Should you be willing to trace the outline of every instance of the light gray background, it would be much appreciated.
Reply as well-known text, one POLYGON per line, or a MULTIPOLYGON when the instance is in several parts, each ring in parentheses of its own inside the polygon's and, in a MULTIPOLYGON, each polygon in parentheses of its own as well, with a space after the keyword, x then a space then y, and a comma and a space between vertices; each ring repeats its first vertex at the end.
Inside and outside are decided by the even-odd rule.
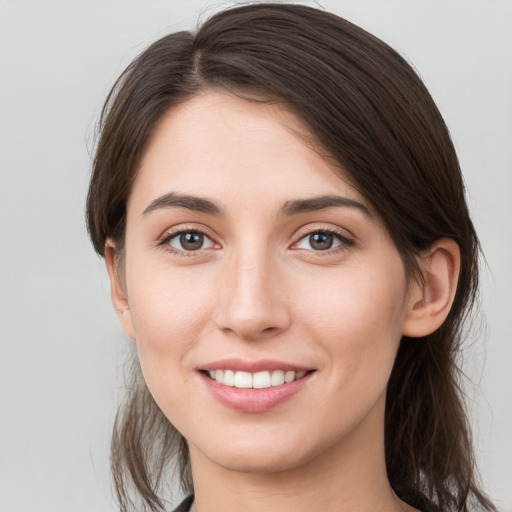
MULTIPOLYGON (((102 262, 95 256, 86 237, 83 215, 95 126, 101 104, 115 78, 138 52, 159 36, 181 28, 194 28, 198 14, 223 4, 201 1, 48 1, 0 0, 0 238, 1 242, 0 367, 0 512, 104 512, 114 510, 108 474, 108 445, 110 429, 121 388, 121 371, 129 343, 120 332, 109 302, 109 290, 102 262)), ((484 269, 482 309, 487 325, 465 353, 465 369, 476 384, 467 388, 474 420, 477 454, 486 488, 503 511, 512 511, 512 343, 509 324, 512 316, 512 2, 495 0, 400 0, 323 1, 321 5, 350 19, 387 41, 414 63, 430 89, 450 127, 467 180, 470 203, 487 258, 488 270, 484 269)))

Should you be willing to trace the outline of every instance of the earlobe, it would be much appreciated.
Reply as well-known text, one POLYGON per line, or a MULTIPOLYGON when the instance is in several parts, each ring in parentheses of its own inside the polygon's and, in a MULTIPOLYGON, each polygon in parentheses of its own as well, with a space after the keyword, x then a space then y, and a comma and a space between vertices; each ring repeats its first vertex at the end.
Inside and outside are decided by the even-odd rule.
POLYGON ((422 256, 420 262, 423 278, 423 282, 415 282, 411 284, 409 299, 409 306, 402 330, 403 335, 411 337, 422 337, 432 333, 440 327, 448 315, 455 296, 460 268, 460 249, 454 240, 445 238, 438 241, 422 256))
POLYGON ((105 261, 110 281, 111 289, 111 298, 117 317, 127 336, 135 340, 135 332, 132 317, 125 285, 122 278, 122 274, 123 270, 119 268, 118 261, 116 254, 115 243, 109 239, 105 245, 105 261))

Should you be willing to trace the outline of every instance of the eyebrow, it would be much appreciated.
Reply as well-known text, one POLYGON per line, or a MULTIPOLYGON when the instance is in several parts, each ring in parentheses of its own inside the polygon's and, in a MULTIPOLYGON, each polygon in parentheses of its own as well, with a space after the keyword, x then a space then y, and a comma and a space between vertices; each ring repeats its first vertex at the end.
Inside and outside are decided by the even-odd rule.
MULTIPOLYGON (((372 217, 369 209, 363 204, 357 201, 341 196, 329 194, 331 195, 323 195, 310 198, 290 200, 285 202, 278 212, 278 216, 290 216, 302 213, 317 211, 338 207, 345 207, 358 209, 366 215, 372 217)), ((218 216, 224 215, 224 211, 212 201, 208 199, 196 196, 184 194, 178 194, 174 192, 170 192, 153 200, 141 215, 146 215, 155 210, 173 207, 179 207, 188 209, 197 212, 210 214, 218 216)))
POLYGON ((304 199, 291 200, 286 202, 278 212, 279 216, 289 216, 301 213, 308 212, 318 211, 331 208, 342 207, 354 208, 359 210, 369 217, 372 216, 368 208, 363 204, 357 201, 342 196, 332 195, 325 195, 304 199))
POLYGON ((218 216, 223 215, 223 211, 216 205, 212 201, 205 198, 189 195, 178 194, 174 192, 170 192, 152 201, 148 207, 143 211, 142 215, 145 215, 155 210, 164 208, 175 207, 185 208, 193 211, 216 215, 218 216))

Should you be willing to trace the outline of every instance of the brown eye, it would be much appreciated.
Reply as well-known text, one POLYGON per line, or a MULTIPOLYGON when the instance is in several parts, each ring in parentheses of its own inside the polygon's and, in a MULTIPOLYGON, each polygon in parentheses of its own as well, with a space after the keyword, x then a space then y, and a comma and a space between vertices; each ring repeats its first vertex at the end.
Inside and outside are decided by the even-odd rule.
POLYGON ((346 238, 334 232, 322 230, 318 231, 312 232, 300 239, 296 246, 296 248, 317 251, 325 251, 340 246, 349 242, 346 238))
POLYGON ((211 239, 201 232, 195 231, 184 231, 174 235, 168 240, 168 244, 175 249, 188 252, 192 251, 196 251, 207 248, 212 247, 213 243, 211 239))
POLYGON ((309 236, 309 243, 312 248, 316 250, 326 250, 331 248, 334 242, 334 238, 332 234, 319 232, 309 236))

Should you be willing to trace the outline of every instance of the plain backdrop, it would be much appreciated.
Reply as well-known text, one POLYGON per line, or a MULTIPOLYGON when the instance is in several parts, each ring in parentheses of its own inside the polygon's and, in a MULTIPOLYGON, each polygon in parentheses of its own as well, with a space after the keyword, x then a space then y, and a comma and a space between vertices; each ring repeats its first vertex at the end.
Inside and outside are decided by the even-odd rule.
MULTIPOLYGON (((153 40, 175 30, 195 27, 197 17, 231 4, 188 0, 88 1, 0 0, 0 300, 0 512, 105 512, 114 510, 108 470, 108 447, 111 425, 122 390, 122 369, 130 344, 118 327, 109 300, 109 288, 102 262, 93 252, 86 235, 84 209, 96 123, 103 100, 117 76, 129 62, 153 40)), ((425 81, 450 127, 467 181, 468 197, 487 260, 483 272, 482 318, 464 353, 464 369, 474 383, 466 388, 474 425, 476 451, 486 489, 504 512, 512 510, 512 343, 510 327, 512 306, 512 2, 495 0, 359 0, 325 1, 319 3, 382 38, 412 62, 425 81)))

